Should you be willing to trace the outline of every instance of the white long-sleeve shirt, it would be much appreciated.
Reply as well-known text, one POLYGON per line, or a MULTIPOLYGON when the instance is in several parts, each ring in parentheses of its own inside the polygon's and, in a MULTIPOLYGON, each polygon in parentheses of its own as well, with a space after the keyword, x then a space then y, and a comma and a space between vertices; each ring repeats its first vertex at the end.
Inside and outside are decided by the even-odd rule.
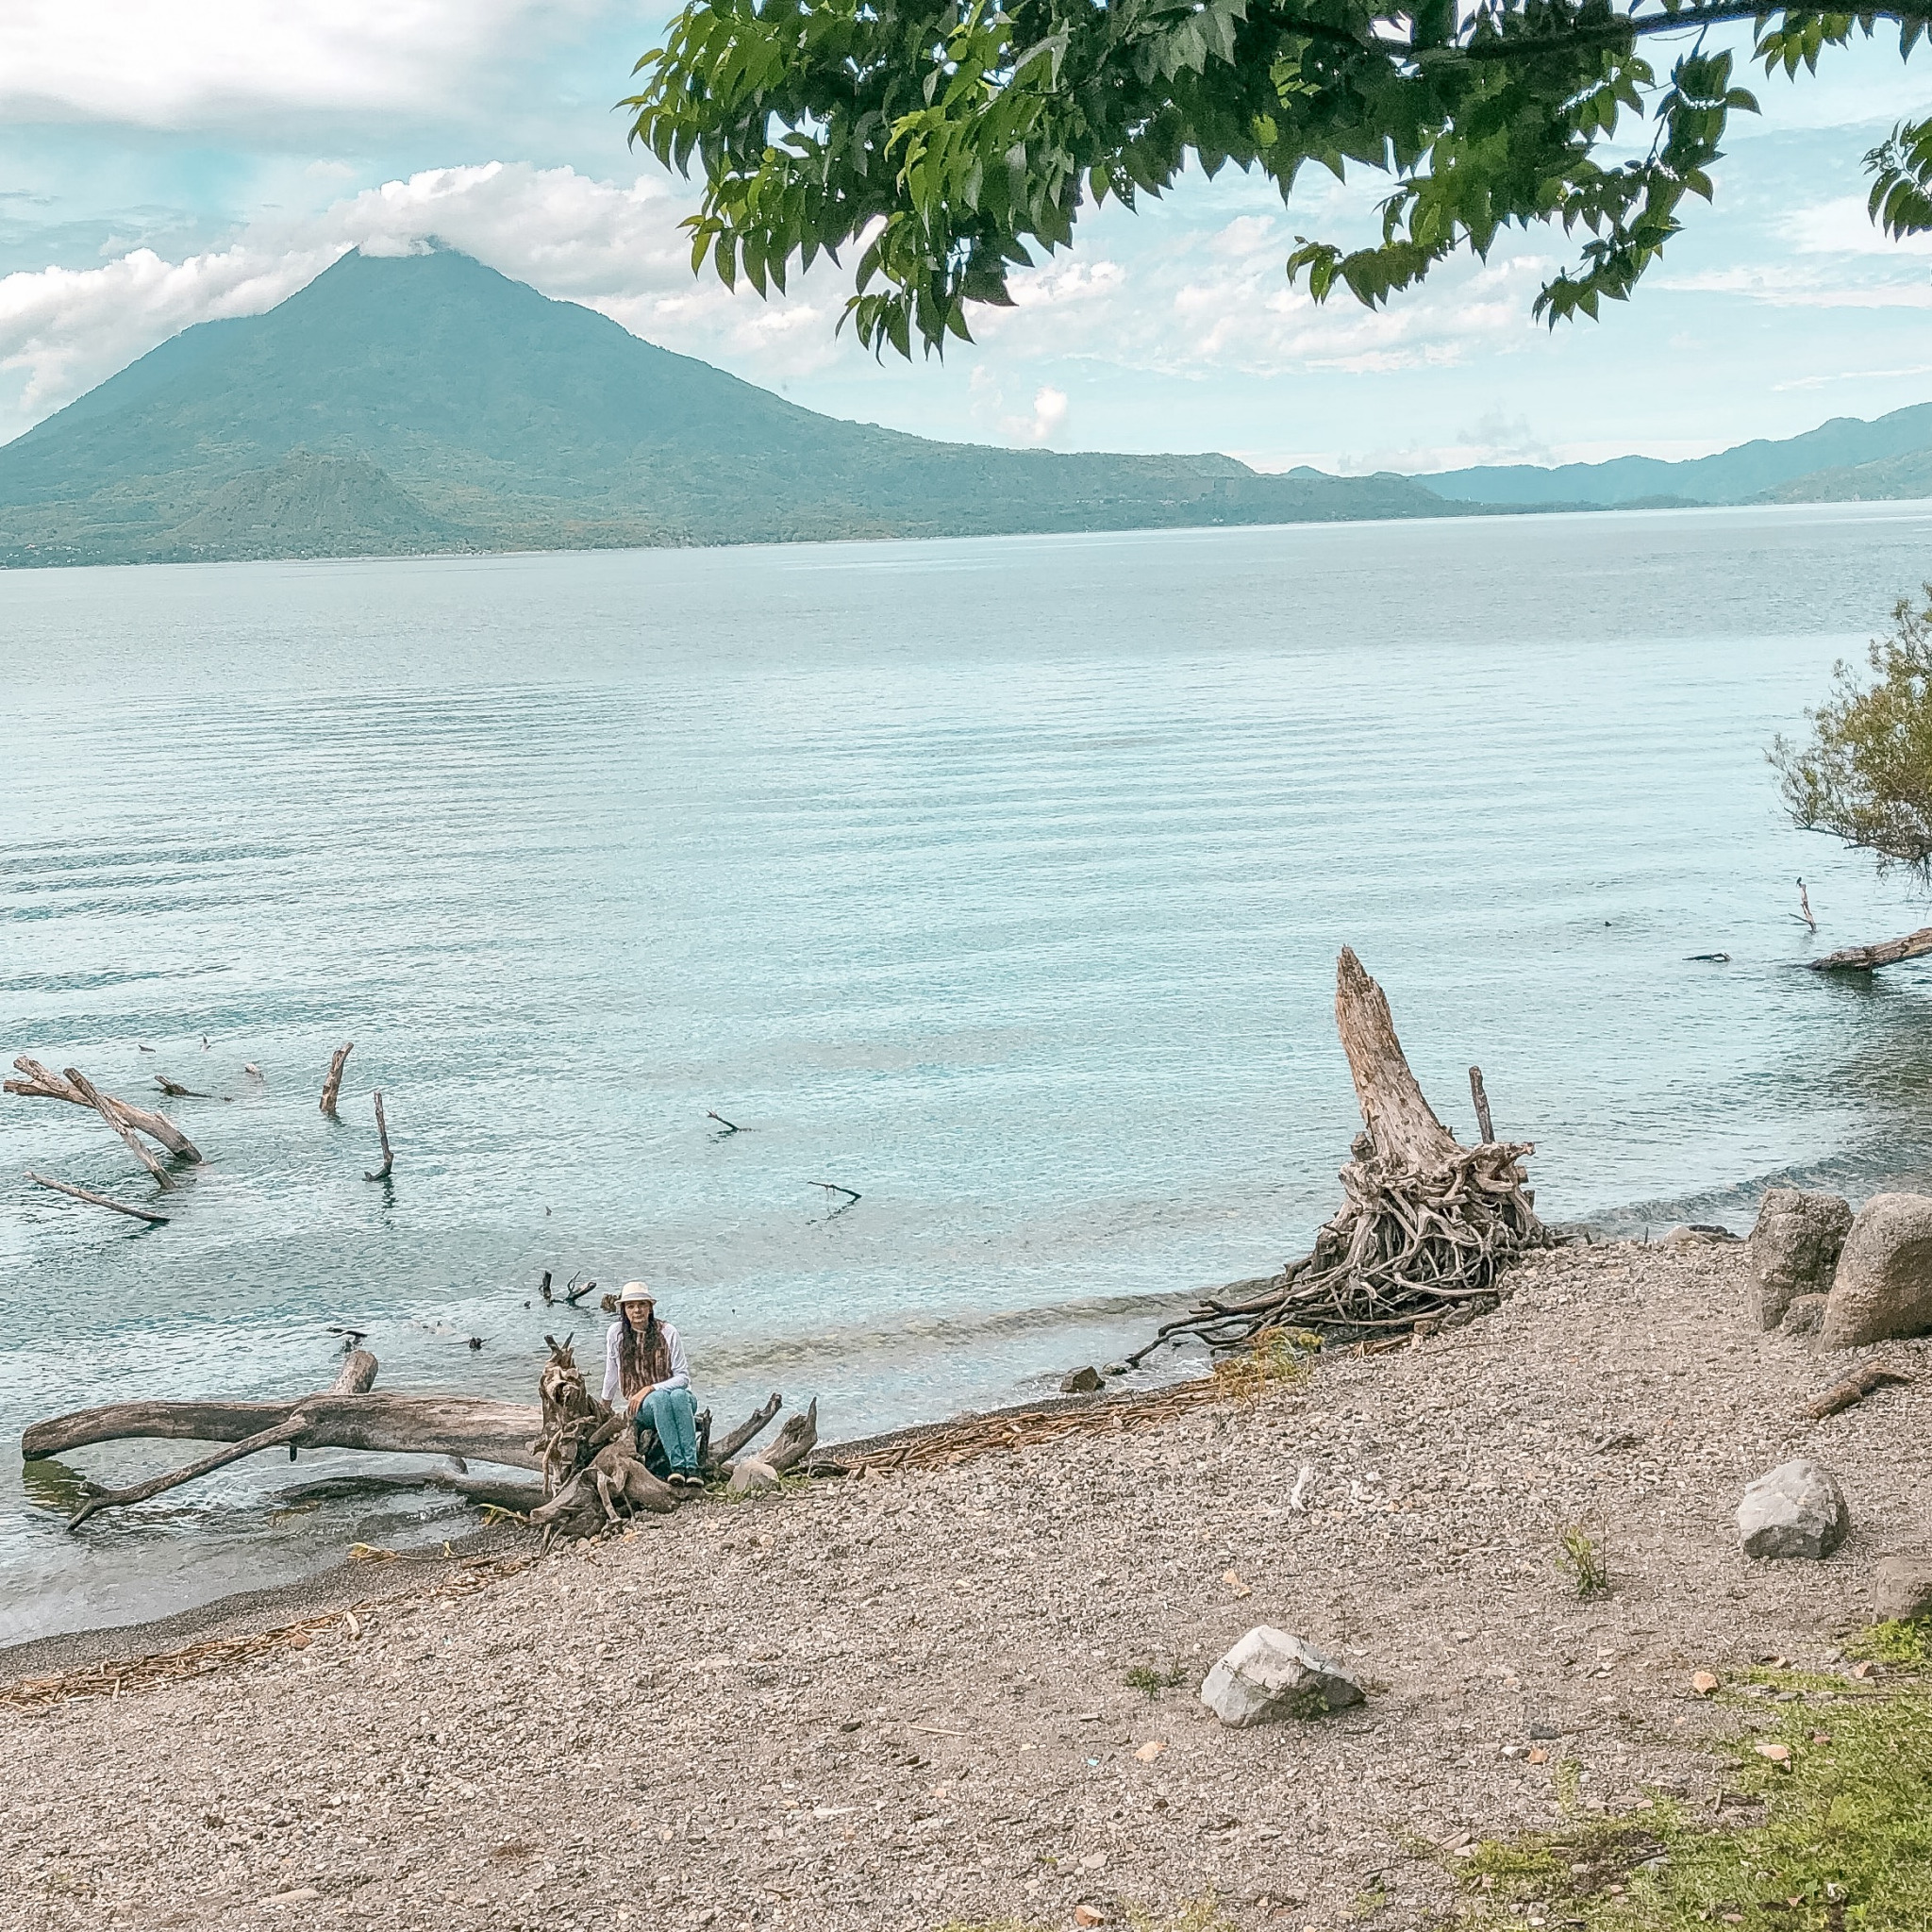
MULTIPOLYGON (((678 1330, 669 1323, 659 1322, 658 1325, 667 1348, 670 1373, 666 1378, 655 1384, 646 1393, 661 1389, 690 1389, 690 1378, 687 1357, 678 1330)), ((604 1401, 622 1407, 623 1396, 619 1357, 620 1339, 627 1319, 621 1314, 611 1325, 607 1338, 607 1364, 603 1393, 604 1401)))

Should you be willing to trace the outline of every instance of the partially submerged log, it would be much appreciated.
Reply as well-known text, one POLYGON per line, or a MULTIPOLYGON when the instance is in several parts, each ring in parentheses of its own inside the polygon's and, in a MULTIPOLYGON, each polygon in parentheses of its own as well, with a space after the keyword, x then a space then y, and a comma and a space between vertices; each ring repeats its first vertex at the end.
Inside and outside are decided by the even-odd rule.
MULTIPOLYGON (((568 1342, 552 1339, 535 1407, 461 1396, 375 1393, 377 1361, 355 1333, 330 1390, 285 1402, 136 1402, 103 1406, 31 1425, 22 1436, 22 1457, 33 1462, 102 1442, 136 1439, 203 1441, 228 1445, 181 1468, 126 1488, 92 1493, 68 1524, 74 1530, 103 1510, 144 1501, 265 1450, 340 1449, 449 1458, 460 1473, 470 1458, 542 1472, 542 1489, 507 1491, 491 1477, 453 1479, 441 1472, 341 1481, 440 1488, 525 1512, 547 1535, 588 1536, 637 1512, 667 1513, 682 1495, 647 1470, 628 1420, 590 1392, 568 1342)), ((769 1458, 781 1471, 802 1461, 816 1443, 816 1401, 788 1423, 769 1458)), ((723 1440, 720 1448, 741 1448, 768 1424, 782 1400, 777 1394, 723 1440)))
POLYGON ((26 1170, 25 1177, 31 1183, 155 1225, 168 1225, 171 1219, 169 1215, 124 1202, 77 1185, 42 1175, 32 1170, 26 1170))
POLYGON ((1296 1325, 1357 1332, 1396 1331, 1491 1296, 1497 1267, 1511 1255, 1548 1243, 1522 1162, 1534 1145, 1491 1141, 1465 1149, 1436 1116, 1407 1063, 1382 991, 1346 947, 1338 961, 1336 1019, 1365 1124, 1341 1174, 1345 1204, 1317 1234, 1313 1250, 1271 1278, 1237 1284, 1166 1324, 1129 1361, 1137 1364, 1162 1342, 1195 1334, 1215 1347, 1236 1346, 1270 1327, 1296 1325))
MULTIPOLYGON (((158 1111, 137 1108, 112 1096, 101 1095, 117 1121, 152 1139, 170 1152, 196 1164, 203 1160, 203 1155, 173 1121, 158 1111)), ((81 1089, 28 1056, 20 1056, 12 1063, 22 1077, 4 1081, 4 1091, 21 1096, 51 1098, 84 1107, 95 1105, 81 1089)))
POLYGON ((1841 949, 1806 963, 1815 972, 1869 972, 1880 967, 1932 954, 1932 925, 1891 940, 1873 944, 1841 949))
POLYGON ((276 1501, 283 1507, 365 1496, 398 1494, 427 1489, 451 1493, 473 1505, 525 1518, 545 1500, 540 1486, 533 1482, 474 1475, 429 1469, 407 1474, 357 1474, 324 1478, 276 1492, 276 1501))
POLYGON ((22 1436, 22 1457, 28 1461, 61 1456, 97 1443, 136 1439, 238 1442, 278 1425, 299 1412, 308 1416, 308 1426, 295 1441, 299 1448, 447 1457, 534 1469, 540 1465, 530 1446, 541 1418, 535 1406, 469 1396, 383 1392, 339 1394, 331 1392, 278 1402, 138 1400, 79 1411, 30 1425, 22 1436))
POLYGON ((95 1512, 142 1502, 260 1451, 283 1444, 295 1448, 297 1439, 309 1427, 309 1416, 299 1410, 282 1422, 178 1470, 118 1491, 97 1491, 75 1512, 66 1525, 70 1532, 77 1531, 95 1512))
POLYGON ((174 1190, 175 1182, 159 1159, 142 1142, 132 1126, 121 1117, 118 1109, 75 1068, 70 1067, 64 1070, 66 1079, 148 1171, 164 1191, 174 1190))
POLYGON ((353 1050, 353 1041, 345 1043, 335 1051, 324 1085, 320 1101, 320 1110, 325 1117, 338 1118, 338 1099, 346 1061, 353 1050))
POLYGON ((391 1176, 393 1158, 386 1126, 382 1091, 376 1089, 373 1095, 375 1121, 378 1130, 383 1159, 378 1169, 373 1172, 365 1171, 365 1179, 371 1181, 386 1181, 391 1176))

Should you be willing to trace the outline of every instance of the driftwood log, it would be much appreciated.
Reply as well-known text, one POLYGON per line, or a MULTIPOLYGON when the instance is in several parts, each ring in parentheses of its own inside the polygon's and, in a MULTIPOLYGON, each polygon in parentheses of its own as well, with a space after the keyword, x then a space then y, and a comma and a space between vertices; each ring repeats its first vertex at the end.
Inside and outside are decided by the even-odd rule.
POLYGON ((232 1445, 182 1469, 127 1489, 91 1496, 68 1525, 75 1529, 100 1510, 142 1501, 268 1448, 337 1449, 478 1460, 525 1468, 538 1467, 531 1444, 540 1417, 534 1407, 474 1397, 372 1392, 377 1362, 366 1350, 354 1349, 330 1391, 283 1402, 147 1401, 109 1405, 33 1424, 22 1436, 22 1457, 29 1461, 57 1457, 100 1442, 138 1439, 211 1441, 232 1445))
POLYGON ((66 1079, 117 1136, 164 1191, 172 1191, 176 1184, 159 1158, 147 1148, 133 1127, 121 1117, 119 1109, 75 1068, 70 1067, 64 1070, 66 1079))
POLYGON ((387 1132, 382 1091, 376 1089, 373 1094, 375 1114, 381 1146, 382 1159, 377 1171, 365 1171, 365 1179, 371 1181, 386 1181, 392 1174, 393 1157, 387 1132))
POLYGON ((1336 1019, 1365 1126, 1341 1174, 1345 1204, 1318 1233, 1312 1251, 1273 1276, 1233 1285, 1166 1325, 1128 1360, 1136 1364, 1164 1342, 1193 1334, 1216 1347, 1241 1344, 1266 1328, 1294 1325, 1373 1333, 1404 1330, 1421 1320, 1488 1303, 1498 1266, 1511 1255, 1547 1243, 1551 1238, 1537 1217, 1523 1161, 1534 1145, 1490 1141, 1464 1148, 1435 1114, 1407 1061, 1383 991, 1346 947, 1338 959, 1336 1019))
POLYGON ((1878 1389, 1889 1386, 1908 1386, 1913 1377, 1883 1363, 1870 1363, 1804 1405, 1804 1414, 1811 1420, 1822 1420, 1855 1405, 1878 1389))
MULTIPOLYGON (((127 1488, 91 1493, 67 1525, 75 1530, 103 1510, 137 1504, 268 1449, 339 1449, 449 1458, 462 1474, 339 1479, 385 1488, 430 1486, 524 1511, 545 1535, 592 1536, 629 1514, 673 1510, 681 1495, 646 1467, 650 1438, 639 1443, 625 1419, 590 1392, 568 1342, 552 1339, 535 1407, 472 1397, 373 1393, 377 1359, 353 1340, 336 1381, 327 1391, 283 1402, 149 1401, 109 1405, 32 1424, 22 1436, 22 1455, 28 1461, 58 1457, 101 1442, 138 1439, 199 1441, 225 1445, 195 1462, 127 1488), (541 1472, 541 1492, 466 1474, 470 1459, 541 1472)), ((768 1425, 782 1405, 776 1393, 711 1449, 705 1416, 706 1473, 714 1474, 768 1425)), ((768 1459, 782 1471, 801 1462, 816 1444, 816 1401, 789 1420, 768 1459)))
POLYGON ((1869 972, 1878 968, 1932 954, 1932 925, 1886 941, 1837 950, 1807 963, 1811 970, 1819 972, 1869 972))
POLYGON ((42 1175, 32 1170, 26 1170, 25 1177, 31 1183, 143 1222, 151 1225, 168 1225, 171 1219, 169 1215, 126 1203, 77 1185, 42 1175))
POLYGON ((324 1084, 320 1100, 320 1112, 332 1119, 338 1117, 338 1100, 346 1062, 353 1050, 353 1041, 345 1043, 335 1051, 324 1084))
POLYGON ((117 1133, 125 1126, 148 1137, 174 1155, 193 1163, 202 1162, 203 1155, 173 1121, 158 1111, 137 1108, 117 1098, 98 1093, 89 1083, 75 1084, 73 1069, 63 1077, 29 1057, 20 1056, 12 1063, 21 1077, 5 1080, 4 1091, 20 1096, 58 1099, 76 1106, 92 1107, 103 1101, 117 1133))

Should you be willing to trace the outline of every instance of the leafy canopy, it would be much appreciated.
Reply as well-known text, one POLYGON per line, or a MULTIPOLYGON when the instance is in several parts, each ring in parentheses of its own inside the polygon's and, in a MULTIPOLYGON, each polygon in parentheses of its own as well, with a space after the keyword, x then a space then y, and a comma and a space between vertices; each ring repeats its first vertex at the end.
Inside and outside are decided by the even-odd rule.
POLYGON ((1849 845, 1875 853, 1881 870, 1903 866, 1924 882, 1932 881, 1932 584, 1927 584, 1923 609, 1902 597, 1893 608, 1891 632, 1872 641, 1867 658, 1874 681, 1860 688, 1848 663, 1837 665, 1833 695, 1807 716, 1811 726, 1810 743, 1797 747, 1780 736, 1770 753, 1788 808, 1796 825, 1834 835, 1849 845))
MULTIPOLYGON (((1412 12, 1372 0, 689 0, 662 45, 641 58, 632 135, 669 167, 704 176, 702 208, 689 220, 695 269, 783 291, 789 265, 858 244, 857 287, 844 316, 874 352, 968 339, 969 304, 1009 306, 1008 275, 1070 242, 1083 206, 1161 193, 1194 158, 1210 176, 1228 163, 1267 174, 1285 197, 1309 162, 1342 177, 1348 162, 1389 176, 1377 242, 1353 251, 1302 236, 1286 268, 1322 300, 1338 285, 1374 307, 1463 248, 1484 256, 1504 227, 1559 224, 1578 254, 1538 295, 1535 312, 1553 323, 1625 298, 1680 224, 1685 196, 1707 199, 1728 115, 1757 107, 1702 30, 1729 21, 1756 22, 1756 55, 1767 71, 1813 72, 1822 52, 1894 23, 1906 55, 1932 19, 1932 0, 1911 0, 1859 13, 1765 9, 1745 0, 1412 0, 1412 12), (1679 38, 1667 72, 1641 51, 1659 34, 1679 38)), ((1893 235, 1932 227, 1932 122, 1901 127, 1871 157, 1873 215, 1893 235)))

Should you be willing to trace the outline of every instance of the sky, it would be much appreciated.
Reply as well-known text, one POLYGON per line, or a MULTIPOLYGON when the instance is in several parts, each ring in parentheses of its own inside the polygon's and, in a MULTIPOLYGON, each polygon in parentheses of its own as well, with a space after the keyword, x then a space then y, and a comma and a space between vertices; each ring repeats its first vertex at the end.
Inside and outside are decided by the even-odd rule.
POLYGON ((1110 208, 1081 223, 1075 245, 1018 277, 1014 310, 985 313, 942 362, 878 361, 836 328, 850 270, 824 263, 773 303, 692 277, 679 224, 696 192, 627 145, 619 100, 669 9, 579 0, 9 0, 0 13, 0 441, 10 439, 187 325, 273 307, 352 246, 399 253, 440 239, 556 297, 588 303, 648 340, 715 363, 811 408, 942 439, 1074 449, 1224 451, 1259 467, 1423 473, 1472 463, 1591 460, 1626 452, 1681 458, 1932 399, 1932 241, 1888 243, 1866 219, 1861 158, 1900 117, 1932 110, 1932 54, 1901 62, 1894 39, 1826 58, 1816 79, 1744 75, 1765 111, 1735 118, 1712 208, 1699 206, 1629 306, 1552 331, 1530 318, 1535 291, 1566 257, 1561 234, 1518 235, 1374 313, 1341 294, 1321 307, 1288 286, 1282 266, 1298 231, 1349 239, 1376 185, 1306 176, 1289 206, 1260 178, 1195 175, 1134 215, 1110 208))

